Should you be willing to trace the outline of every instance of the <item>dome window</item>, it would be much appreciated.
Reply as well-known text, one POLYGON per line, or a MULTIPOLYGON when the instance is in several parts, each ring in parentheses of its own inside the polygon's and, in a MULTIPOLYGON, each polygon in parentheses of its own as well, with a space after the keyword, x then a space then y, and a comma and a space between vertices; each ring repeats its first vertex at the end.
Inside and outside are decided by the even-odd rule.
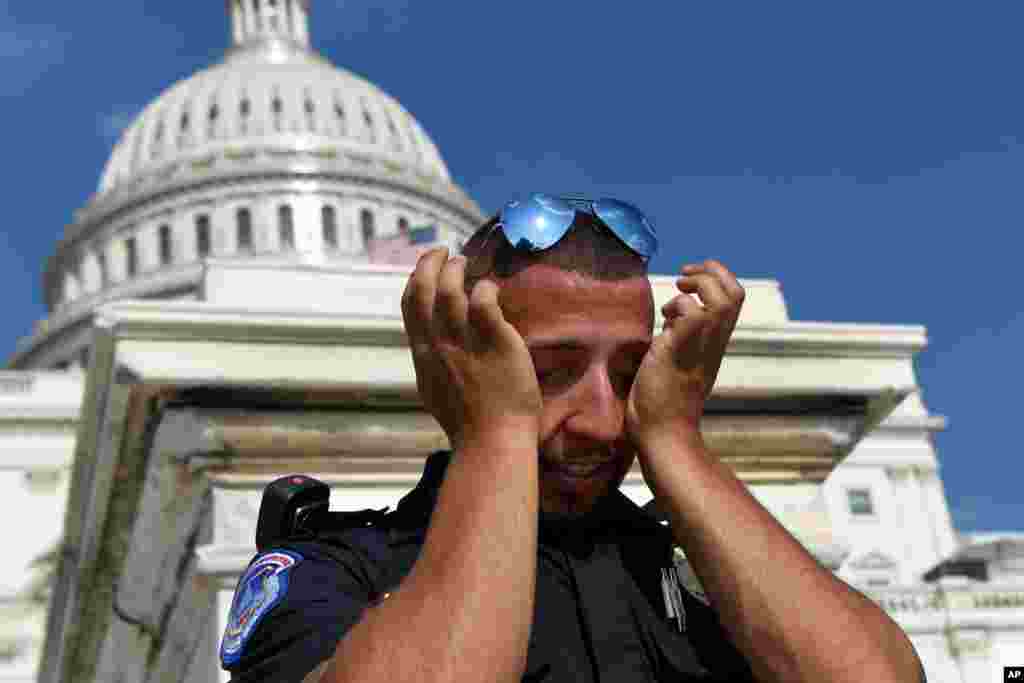
POLYGON ((207 257, 211 251, 210 219, 208 214, 200 214, 195 218, 197 253, 199 258, 207 257))
POLYGON ((171 231, 170 226, 165 224, 159 227, 158 235, 160 258, 161 265, 167 265, 171 264, 173 257, 173 248, 171 231))
POLYGON ((279 94, 275 94, 272 100, 272 109, 274 116, 274 122, 275 130, 279 132, 281 131, 281 120, 283 109, 283 102, 279 94))
POLYGON ((368 245, 374 240, 375 226, 373 213, 368 209, 363 209, 360 213, 360 222, 364 245, 368 245))
POLYGON ((239 110, 241 118, 241 131, 244 135, 248 130, 248 121, 251 111, 251 104, 250 99, 244 95, 241 101, 239 110))
POLYGON ((248 208, 240 208, 236 211, 237 233, 237 246, 239 250, 248 250, 252 248, 253 242, 251 212, 248 208))
POLYGON ((133 236, 125 240, 126 270, 127 277, 133 277, 137 274, 138 268, 138 258, 136 240, 133 236))
POLYGON ((393 120, 389 114, 387 118, 388 122, 388 126, 393 142, 396 151, 401 152, 403 148, 400 134, 393 120))
POLYGON ((346 131, 346 121, 344 108, 340 102, 336 100, 334 104, 334 111, 338 126, 338 131, 340 135, 344 135, 346 131))
POLYGON ((295 238, 294 231, 293 210, 291 205, 282 205, 278 208, 279 228, 280 240, 281 248, 290 250, 295 248, 295 238))
POLYGON ((315 105, 308 90, 307 90, 305 99, 304 108, 306 116, 307 129, 311 131, 315 132, 316 128, 315 121, 315 105))
POLYGON ((181 116, 179 134, 178 145, 183 146, 188 143, 189 140, 190 116, 188 111, 184 111, 181 116))
POLYGON ((269 7, 273 13, 268 16, 268 20, 269 28, 273 31, 277 31, 279 28, 279 18, 277 14, 277 0, 267 0, 269 7))
POLYGON ((164 121, 161 119, 157 124, 154 134, 152 147, 151 148, 151 158, 155 159, 160 156, 164 135, 164 121))
POLYGON ((212 138, 216 138, 216 126, 219 115, 219 108, 216 102, 211 104, 208 116, 208 137, 212 138))
POLYGON ((322 206, 322 220, 323 242, 326 248, 334 250, 338 248, 339 245, 336 218, 336 211, 334 207, 329 205, 322 206))
POLYGON ((104 249, 98 250, 96 255, 99 272, 100 287, 106 287, 109 283, 109 274, 107 266, 107 258, 104 249))
POLYGON ((373 126, 373 118, 369 111, 364 108, 363 112, 363 116, 368 138, 369 142, 374 143, 376 142, 375 132, 373 126))

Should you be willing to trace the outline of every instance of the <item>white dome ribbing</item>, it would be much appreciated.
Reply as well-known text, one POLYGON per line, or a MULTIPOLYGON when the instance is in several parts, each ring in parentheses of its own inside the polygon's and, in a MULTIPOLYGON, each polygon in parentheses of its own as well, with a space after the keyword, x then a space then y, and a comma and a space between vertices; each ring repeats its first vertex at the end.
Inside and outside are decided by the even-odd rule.
POLYGON ((253 148, 317 149, 329 147, 377 157, 450 182, 450 176, 435 144, 402 105, 373 84, 345 70, 336 68, 309 48, 308 0, 228 0, 234 46, 220 63, 179 82, 150 104, 120 138, 103 172, 99 188, 100 195, 143 176, 166 173, 170 167, 223 154, 236 157, 253 148))

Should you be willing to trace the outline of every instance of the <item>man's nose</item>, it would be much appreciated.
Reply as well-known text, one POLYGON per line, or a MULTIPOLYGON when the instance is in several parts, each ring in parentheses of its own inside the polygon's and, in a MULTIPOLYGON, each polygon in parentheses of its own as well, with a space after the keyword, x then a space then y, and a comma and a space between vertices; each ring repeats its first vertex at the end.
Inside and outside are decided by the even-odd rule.
POLYGON ((609 375, 608 369, 593 369, 582 381, 576 398, 579 402, 573 416, 567 425, 572 431, 596 440, 610 442, 620 438, 624 427, 625 412, 628 395, 628 387, 619 386, 616 379, 609 375))

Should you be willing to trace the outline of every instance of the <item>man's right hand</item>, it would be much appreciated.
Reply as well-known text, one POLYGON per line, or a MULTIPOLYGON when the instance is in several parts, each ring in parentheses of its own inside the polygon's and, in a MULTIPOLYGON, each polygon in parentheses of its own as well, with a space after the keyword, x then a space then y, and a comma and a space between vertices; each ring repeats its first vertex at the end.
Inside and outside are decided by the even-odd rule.
POLYGON ((418 390, 425 407, 437 420, 446 433, 453 450, 458 451, 467 439, 508 428, 533 430, 539 438, 540 418, 543 404, 534 366, 526 344, 518 332, 504 317, 498 302, 499 287, 491 280, 479 280, 468 297, 464 294, 465 257, 448 258, 448 248, 442 247, 425 252, 409 279, 402 298, 402 313, 415 367, 418 390))

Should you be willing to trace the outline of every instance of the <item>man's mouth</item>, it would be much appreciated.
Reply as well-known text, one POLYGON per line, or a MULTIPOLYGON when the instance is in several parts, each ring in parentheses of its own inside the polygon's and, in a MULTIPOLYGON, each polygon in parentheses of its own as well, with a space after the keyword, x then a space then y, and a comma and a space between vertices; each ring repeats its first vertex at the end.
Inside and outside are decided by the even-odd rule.
POLYGON ((601 461, 571 462, 554 463, 542 461, 543 467, 548 470, 564 476, 581 479, 591 477, 605 470, 613 465, 614 460, 605 460, 601 461))

